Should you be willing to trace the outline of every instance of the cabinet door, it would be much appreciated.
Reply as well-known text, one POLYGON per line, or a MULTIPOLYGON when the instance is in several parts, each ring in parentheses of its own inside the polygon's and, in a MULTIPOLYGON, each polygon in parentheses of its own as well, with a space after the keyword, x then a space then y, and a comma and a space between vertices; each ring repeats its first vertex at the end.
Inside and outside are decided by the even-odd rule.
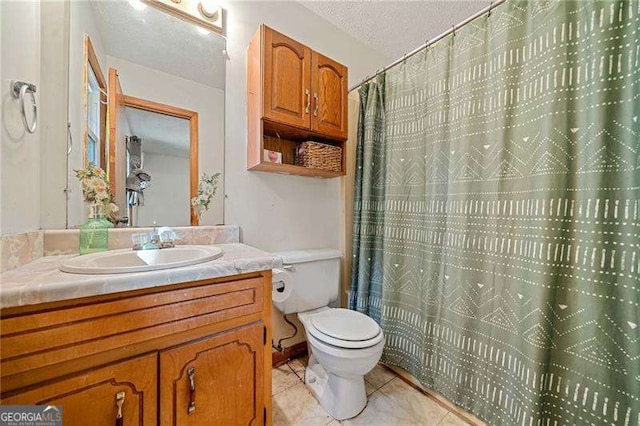
POLYGON ((157 368, 157 354, 153 353, 131 360, 92 370, 80 375, 49 383, 2 399, 2 405, 49 405, 62 407, 62 419, 65 426, 83 426, 87 425, 98 426, 112 426, 120 424, 124 426, 143 425, 157 425, 157 382, 156 378, 157 368), (119 418, 117 405, 121 400, 121 415, 119 418))
POLYGON ((263 323, 256 323, 252 325, 241 327, 200 340, 160 352, 160 386, 161 426, 173 425, 185 426, 192 425, 263 425, 265 420, 264 365, 263 323))
POLYGON ((309 48, 267 27, 264 27, 264 95, 263 117, 275 122, 307 129, 310 127, 311 89, 310 78, 311 52, 309 48))
POLYGON ((347 139, 347 99, 348 69, 344 66, 316 52, 312 52, 312 78, 313 95, 311 125, 311 130, 324 135, 341 139, 347 139))

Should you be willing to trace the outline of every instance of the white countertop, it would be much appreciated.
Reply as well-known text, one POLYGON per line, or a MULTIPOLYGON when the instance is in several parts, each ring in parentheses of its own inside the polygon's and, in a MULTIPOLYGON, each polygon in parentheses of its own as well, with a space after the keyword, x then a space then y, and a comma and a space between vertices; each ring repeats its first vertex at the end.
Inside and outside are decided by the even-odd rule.
POLYGON ((247 245, 234 243, 215 245, 223 250, 223 256, 215 260, 191 266, 146 272, 100 275, 85 275, 65 273, 58 269, 61 263, 74 255, 46 256, 0 275, 0 308, 5 308, 78 298, 160 286, 266 270, 283 267, 281 258, 247 245))

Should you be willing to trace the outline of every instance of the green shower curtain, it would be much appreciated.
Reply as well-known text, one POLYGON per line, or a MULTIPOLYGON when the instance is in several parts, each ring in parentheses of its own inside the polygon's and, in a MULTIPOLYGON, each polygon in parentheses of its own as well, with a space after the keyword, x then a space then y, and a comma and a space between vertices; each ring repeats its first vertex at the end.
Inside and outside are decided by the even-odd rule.
POLYGON ((426 385, 493 425, 640 425, 640 1, 626 1, 509 1, 482 17, 361 87, 354 216, 354 260, 349 306, 368 314, 380 323, 387 337, 382 361, 405 368, 426 385))

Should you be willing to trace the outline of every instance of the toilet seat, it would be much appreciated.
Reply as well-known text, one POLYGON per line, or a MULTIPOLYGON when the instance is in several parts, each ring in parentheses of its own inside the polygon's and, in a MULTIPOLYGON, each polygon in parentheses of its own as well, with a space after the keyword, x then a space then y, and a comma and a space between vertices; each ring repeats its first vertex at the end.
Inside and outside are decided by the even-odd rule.
POLYGON ((370 347, 379 343, 384 337, 378 324, 371 318, 361 313, 346 309, 337 308, 325 310, 310 316, 307 326, 307 331, 315 338, 325 343, 338 347, 350 349, 357 349, 370 347))

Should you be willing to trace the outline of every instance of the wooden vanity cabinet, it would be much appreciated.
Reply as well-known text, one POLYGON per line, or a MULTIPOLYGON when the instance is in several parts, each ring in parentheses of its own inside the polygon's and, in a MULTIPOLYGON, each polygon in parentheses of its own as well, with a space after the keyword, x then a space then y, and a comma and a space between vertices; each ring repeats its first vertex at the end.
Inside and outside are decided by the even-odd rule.
POLYGON ((138 358, 94 369, 85 373, 40 385, 33 388, 2 399, 2 405, 45 405, 62 406, 62 412, 64 425, 114 426, 118 417, 118 400, 122 401, 120 413, 123 425, 156 425, 157 358, 155 354, 149 354, 138 358))
POLYGON ((75 425, 261 425, 271 424, 271 270, 262 272, 86 298, 2 310, 0 322, 0 387, 2 404, 37 404, 62 406, 64 425, 75 425), (123 397, 120 423, 116 422, 118 415, 118 400, 123 397))
POLYGON ((254 390, 264 386, 264 371, 263 328, 258 324, 253 324, 160 352, 160 387, 166 391, 161 393, 161 425, 236 425, 264 424, 264 395, 254 390))
POLYGON ((262 24, 250 42, 247 55, 248 131, 248 169, 324 177, 343 176, 344 172, 332 172, 302 168, 289 163, 280 164, 265 162, 263 158, 263 149, 277 150, 287 146, 287 152, 283 152, 283 159, 291 157, 290 148, 298 143, 310 140, 340 146, 343 150, 348 131, 348 101, 347 97, 348 73, 347 67, 262 24), (272 141, 265 146, 265 139, 272 141))

